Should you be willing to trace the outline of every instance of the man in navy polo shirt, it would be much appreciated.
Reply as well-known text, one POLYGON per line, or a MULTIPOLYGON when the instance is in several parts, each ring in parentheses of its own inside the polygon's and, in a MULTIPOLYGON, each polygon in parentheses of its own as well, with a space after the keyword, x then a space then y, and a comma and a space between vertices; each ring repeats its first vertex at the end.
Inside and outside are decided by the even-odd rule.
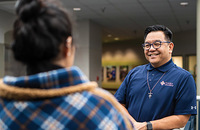
POLYGON ((151 63, 144 65, 138 66, 131 70, 117 91, 115 96, 120 103, 127 109, 129 113, 136 121, 134 124, 137 128, 142 130, 161 129, 171 129, 184 127, 191 116, 197 113, 196 100, 196 87, 195 82, 191 74, 187 71, 175 65, 172 60, 172 53, 174 45, 172 42, 172 32, 166 27, 162 25, 154 25, 146 28, 144 38, 145 42, 143 45, 144 52, 146 59, 151 63))

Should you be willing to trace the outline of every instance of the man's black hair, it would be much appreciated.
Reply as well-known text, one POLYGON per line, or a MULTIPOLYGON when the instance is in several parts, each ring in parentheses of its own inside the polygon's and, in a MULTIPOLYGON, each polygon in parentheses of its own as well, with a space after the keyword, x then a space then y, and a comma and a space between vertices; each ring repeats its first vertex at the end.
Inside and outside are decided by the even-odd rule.
POLYGON ((145 41, 147 34, 148 36, 148 33, 155 31, 161 31, 165 34, 166 40, 171 41, 172 41, 173 34, 171 30, 165 26, 163 25, 151 25, 153 26, 148 26, 145 30, 144 35, 144 39, 145 41))

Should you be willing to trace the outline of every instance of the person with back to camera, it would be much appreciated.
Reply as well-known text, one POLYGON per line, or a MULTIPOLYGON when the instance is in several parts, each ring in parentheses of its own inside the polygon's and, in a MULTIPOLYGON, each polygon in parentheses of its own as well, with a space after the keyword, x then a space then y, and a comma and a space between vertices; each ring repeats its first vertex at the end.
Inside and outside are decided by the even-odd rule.
POLYGON ((64 129, 68 129, 72 130, 77 129, 89 129, 93 130, 98 129, 134 129, 133 125, 130 120, 126 112, 112 95, 106 91, 100 88, 98 88, 96 82, 90 82, 78 67, 72 66, 74 61, 75 49, 72 36, 72 26, 67 13, 63 7, 58 2, 58 0, 20 0, 16 9, 17 17, 14 24, 14 34, 13 32, 14 42, 12 48, 15 59, 27 65, 27 76, 15 77, 7 76, 0 80, 0 129, 29 129, 27 130, 35 129, 54 129, 59 130, 64 129))
POLYGON ((115 94, 115 96, 120 103, 126 108, 129 113, 136 121, 134 125, 137 129, 141 130, 164 129, 168 129, 181 128, 185 126, 191 115, 195 114, 197 113, 196 100, 196 87, 195 82, 191 74, 187 71, 175 65, 172 60, 172 53, 174 46, 172 42, 172 32, 166 27, 162 25, 154 25, 146 28, 144 36, 144 42, 143 46, 144 52, 146 59, 151 63, 144 65, 138 66, 131 70, 115 94))

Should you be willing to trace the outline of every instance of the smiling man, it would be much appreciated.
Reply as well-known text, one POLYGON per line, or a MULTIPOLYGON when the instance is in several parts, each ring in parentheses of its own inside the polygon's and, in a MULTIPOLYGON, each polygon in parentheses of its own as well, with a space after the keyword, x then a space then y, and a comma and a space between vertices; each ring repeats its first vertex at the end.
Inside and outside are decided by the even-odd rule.
POLYGON ((187 71, 175 65, 172 60, 172 53, 174 46, 172 42, 172 32, 166 27, 162 25, 154 25, 146 28, 144 36, 144 41, 146 41, 142 44, 144 51, 145 56, 149 63, 149 64, 138 66, 131 70, 116 93, 115 96, 120 103, 124 106, 132 117, 136 120, 135 125, 139 130, 166 129, 171 129, 184 127, 189 119, 191 115, 195 115, 197 113, 196 108, 196 87, 195 82, 191 74, 187 71))

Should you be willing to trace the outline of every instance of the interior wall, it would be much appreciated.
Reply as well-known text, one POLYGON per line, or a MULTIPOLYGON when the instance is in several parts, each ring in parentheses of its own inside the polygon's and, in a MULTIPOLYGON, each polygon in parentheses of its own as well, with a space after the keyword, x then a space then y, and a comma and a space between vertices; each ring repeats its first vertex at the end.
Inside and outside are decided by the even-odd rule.
POLYGON ((89 26, 89 21, 87 20, 83 20, 85 21, 79 21, 77 22, 77 26, 75 27, 74 36, 74 41, 73 41, 77 47, 77 50, 76 51, 74 65, 78 66, 84 73, 88 78, 89 76, 89 57, 88 59, 89 55, 89 30, 90 32, 89 28, 90 24, 89 26))
POLYGON ((147 62, 144 56, 143 51, 142 45, 143 41, 143 39, 141 38, 139 39, 123 41, 118 41, 110 43, 103 43, 103 51, 102 58, 103 66, 108 65, 117 65, 115 64, 124 65, 128 64, 130 65, 135 63, 136 61, 136 64, 139 64, 147 62), (127 53, 132 54, 130 55, 126 55, 127 53), (130 58, 131 55, 136 55, 134 56, 130 58), (109 56, 111 58, 108 58, 108 54, 109 56), (128 60, 126 62, 126 59, 130 59, 128 60), (120 63, 115 63, 118 61, 120 63), (123 62, 124 59, 124 64, 123 62), (116 61, 113 61, 114 60, 116 61))
POLYGON ((22 76, 26 74, 26 69, 25 65, 24 65, 21 63, 15 60, 11 49, 11 45, 13 41, 13 36, 12 38, 13 31, 9 31, 5 33, 5 59, 4 58, 5 66, 5 75, 14 76, 22 76))
POLYGON ((5 53, 4 49, 5 50, 4 46, 5 45, 0 43, 0 77, 1 79, 4 75, 4 70, 5 66, 4 61, 5 53))
POLYGON ((173 42, 175 46, 174 47, 173 55, 188 55, 195 54, 196 56, 196 30, 191 30, 182 32, 174 33, 173 42))
POLYGON ((95 81, 97 82, 100 87, 101 85, 101 79, 102 81, 101 72, 101 67, 102 61, 101 63, 102 51, 102 31, 100 26, 93 22, 90 22, 90 45, 89 49, 90 53, 89 57, 90 61, 89 60, 90 75, 89 77, 91 81, 95 81))
POLYGON ((2 78, 5 74, 5 47, 6 49, 5 44, 5 33, 12 29, 13 25, 13 24, 15 17, 13 14, 5 12, 1 10, 0 11, 0 19, 1 17, 0 24, 0 78, 2 78))
POLYGON ((102 39, 101 35, 102 35, 101 27, 93 22, 89 20, 84 20, 82 21, 78 21, 75 30, 74 35, 75 33, 75 41, 74 41, 77 46, 75 61, 74 65, 78 66, 91 81, 97 81, 99 86, 101 86, 100 78, 101 74, 101 65, 102 47, 102 39))
POLYGON ((189 59, 188 61, 189 56, 194 55, 196 55, 196 44, 197 46, 196 37, 196 30, 190 30, 188 31, 176 33, 174 33, 174 37, 173 40, 174 46, 173 55, 178 56, 182 56, 183 58, 183 68, 187 70, 189 70, 189 59))
POLYGON ((3 43, 4 45, 5 41, 4 38, 4 34, 10 30, 12 30, 13 25, 15 17, 15 15, 4 11, 0 10, 0 19, 1 17, 0 24, 0 43, 3 43))

